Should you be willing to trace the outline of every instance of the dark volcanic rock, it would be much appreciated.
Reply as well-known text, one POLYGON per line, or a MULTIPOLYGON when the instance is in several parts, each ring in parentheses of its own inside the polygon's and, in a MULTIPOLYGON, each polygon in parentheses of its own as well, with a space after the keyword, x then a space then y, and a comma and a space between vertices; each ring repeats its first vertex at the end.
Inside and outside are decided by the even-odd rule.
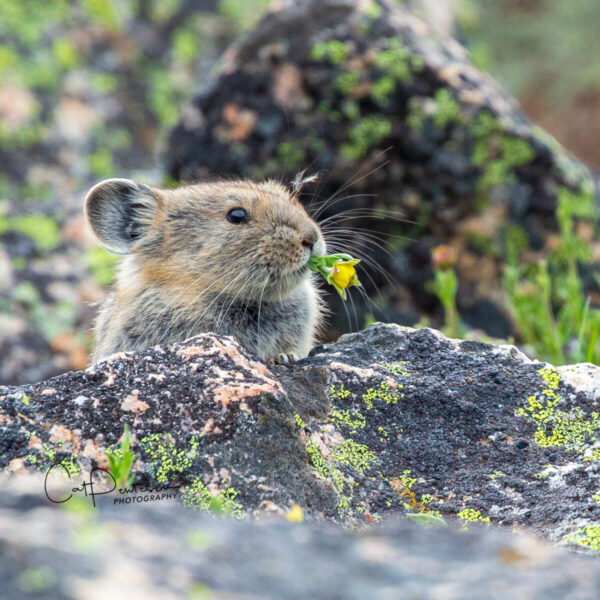
POLYGON ((98 598, 193 598, 216 600, 290 599, 350 600, 404 598, 431 600, 504 600, 511 597, 532 600, 596 600, 600 582, 600 567, 597 561, 571 556, 531 537, 477 527, 460 533, 453 528, 428 530, 406 521, 390 520, 383 526, 351 531, 329 525, 278 523, 251 524, 193 514, 167 501, 135 506, 115 506, 105 502, 95 510, 80 504, 77 512, 54 508, 40 495, 41 477, 3 481, 0 497, 0 581, 4 599, 19 600, 42 597, 46 600, 94 600, 98 598))
MULTIPOLYGON (((546 256, 556 249, 556 207, 561 197, 577 215, 591 218, 598 196, 597 177, 539 128, 533 125, 491 78, 473 67, 464 48, 454 40, 435 36, 426 25, 393 0, 286 0, 274 3, 271 12, 226 55, 221 71, 208 82, 172 132, 166 158, 169 173, 177 180, 186 181, 222 175, 289 178, 299 169, 325 172, 316 191, 321 198, 335 197, 330 203, 312 205, 328 223, 332 239, 351 253, 365 256, 390 273, 397 284, 390 284, 372 265, 364 283, 371 298, 378 287, 384 301, 384 320, 412 325, 424 314, 440 317, 439 305, 425 285, 432 279, 431 249, 444 242, 452 245, 458 254, 459 308, 465 322, 504 339, 514 330, 504 305, 501 280, 507 242, 530 258, 546 256), (365 216, 364 209, 399 211, 407 221, 400 223, 393 218, 375 219, 365 216), (336 221, 342 209, 361 209, 336 221)), ((358 319, 346 318, 338 297, 330 296, 337 317, 331 332, 361 327, 365 314, 378 309, 357 301, 358 319)), ((600 260, 600 244, 592 226, 585 241, 594 248, 595 261, 600 260)))
POLYGON ((60 463, 76 482, 94 466, 108 467, 106 450, 115 447, 127 422, 132 433, 137 485, 179 485, 185 505, 202 510, 221 509, 238 516, 270 512, 284 515, 299 503, 308 519, 321 518, 350 524, 373 523, 388 514, 406 513, 419 520, 435 520, 440 516, 537 530, 553 541, 569 542, 600 551, 599 496, 600 369, 589 365, 554 368, 544 363, 531 362, 513 347, 453 341, 432 330, 377 324, 362 332, 342 337, 337 343, 316 347, 308 358, 291 366, 265 366, 240 348, 234 340, 208 334, 177 345, 117 355, 82 372, 72 372, 40 384, 0 389, 0 460, 5 471, 41 470, 60 463))

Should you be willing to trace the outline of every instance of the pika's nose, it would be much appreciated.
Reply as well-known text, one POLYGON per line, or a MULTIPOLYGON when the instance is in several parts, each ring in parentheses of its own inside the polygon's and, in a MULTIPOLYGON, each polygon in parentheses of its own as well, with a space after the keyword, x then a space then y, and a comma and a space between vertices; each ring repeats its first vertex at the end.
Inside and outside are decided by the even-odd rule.
POLYGON ((318 239, 318 232, 313 229, 312 230, 305 232, 302 241, 302 246, 312 251, 318 239))

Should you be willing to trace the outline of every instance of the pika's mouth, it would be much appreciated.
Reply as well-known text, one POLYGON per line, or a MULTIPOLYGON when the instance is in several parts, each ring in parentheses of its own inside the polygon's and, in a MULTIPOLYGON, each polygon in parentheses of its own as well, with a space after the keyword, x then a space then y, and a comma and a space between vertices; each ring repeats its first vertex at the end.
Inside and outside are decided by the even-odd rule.
POLYGON ((301 283, 309 272, 308 264, 305 263, 294 269, 272 277, 271 281, 274 286, 274 288, 284 293, 288 293, 301 283))

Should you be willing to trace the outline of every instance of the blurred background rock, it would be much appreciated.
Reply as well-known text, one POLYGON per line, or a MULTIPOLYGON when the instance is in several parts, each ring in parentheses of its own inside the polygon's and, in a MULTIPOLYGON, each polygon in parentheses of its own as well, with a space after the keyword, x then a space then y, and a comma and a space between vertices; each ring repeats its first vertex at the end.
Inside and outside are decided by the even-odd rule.
MULTIPOLYGON (((4 0, 0 5, 0 357, 0 383, 23 383, 45 378, 66 370, 86 367, 91 338, 90 329, 96 302, 102 298, 114 275, 115 259, 95 245, 84 225, 81 209, 85 191, 99 179, 115 176, 136 178, 155 185, 169 183, 161 156, 169 132, 217 65, 226 47, 256 23, 266 0, 84 0, 75 3, 58 0, 4 0)), ((593 0, 568 3, 552 0, 449 0, 445 2, 413 0, 402 3, 429 22, 434 30, 452 35, 467 47, 475 65, 492 73, 521 103, 525 112, 588 165, 599 168, 600 86, 599 38, 600 6, 593 0)), ((438 326, 444 321, 440 303, 433 297, 431 313, 422 315, 438 326)), ((329 335, 364 323, 341 322, 329 335)))

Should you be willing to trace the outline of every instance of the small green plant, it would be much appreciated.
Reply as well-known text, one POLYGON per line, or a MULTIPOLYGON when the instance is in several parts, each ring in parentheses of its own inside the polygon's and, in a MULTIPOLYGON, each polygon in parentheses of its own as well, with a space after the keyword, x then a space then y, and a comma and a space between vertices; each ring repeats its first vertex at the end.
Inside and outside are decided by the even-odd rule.
POLYGON ((557 365, 575 362, 584 362, 600 363, 600 347, 598 343, 598 336, 600 329, 600 309, 591 307, 579 274, 578 264, 590 262, 589 250, 584 242, 575 232, 574 223, 575 218, 593 218, 594 208, 586 193, 575 195, 569 189, 559 189, 557 215, 560 237, 559 247, 549 258, 532 265, 523 265, 519 263, 518 249, 511 239, 507 240, 507 265, 504 270, 504 285, 509 306, 520 332, 523 342, 531 347, 536 357, 557 365))
POLYGON ((456 260, 454 252, 449 246, 442 245, 437 247, 433 250, 432 255, 434 278, 428 285, 428 290, 434 294, 442 304, 444 311, 444 325, 443 330, 446 335, 453 338, 462 338, 464 334, 464 329, 461 323, 456 304, 456 297, 458 290, 458 279, 454 267, 456 260))
POLYGON ((124 429, 121 442, 120 447, 114 450, 107 450, 106 452, 110 465, 110 470, 115 479, 120 489, 130 487, 135 477, 135 473, 132 473, 133 462, 135 457, 130 445, 130 435, 128 425, 124 423, 124 429))
POLYGON ((425 527, 448 527, 447 523, 444 518, 435 514, 428 512, 422 512, 420 513, 407 513, 406 516, 408 519, 421 525, 425 527))

